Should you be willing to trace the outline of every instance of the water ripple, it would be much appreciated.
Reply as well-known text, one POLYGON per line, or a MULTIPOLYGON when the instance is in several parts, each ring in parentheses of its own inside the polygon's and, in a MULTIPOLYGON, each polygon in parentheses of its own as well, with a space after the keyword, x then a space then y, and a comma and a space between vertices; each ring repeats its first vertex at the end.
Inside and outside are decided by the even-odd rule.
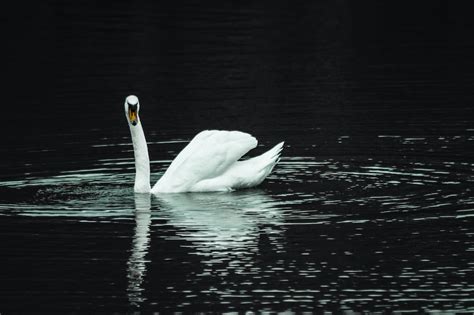
MULTIPOLYGON (((164 305, 146 291, 153 290, 166 300, 175 301, 173 297, 181 296, 175 307, 185 309, 193 305, 207 305, 217 301, 226 305, 271 305, 287 309, 295 307, 303 309, 316 303, 326 309, 352 310, 389 308, 407 311, 417 310, 421 302, 428 309, 452 309, 472 305, 471 294, 474 288, 467 279, 474 269, 468 255, 474 250, 469 224, 474 216, 474 199, 471 192, 473 164, 457 161, 433 161, 429 163, 411 159, 396 163, 391 159, 358 157, 346 158, 289 155, 284 157, 261 187, 232 193, 161 194, 153 197, 132 193, 134 161, 130 158, 106 158, 91 162, 86 168, 63 170, 49 176, 33 171, 25 176, 11 176, 0 182, 0 215, 4 218, 32 218, 36 220, 67 220, 84 225, 100 224, 114 230, 124 224, 134 231, 115 230, 113 236, 130 241, 129 249, 116 254, 126 253, 126 290, 128 304, 137 308, 147 304, 164 305), (183 274, 177 277, 174 268, 183 274), (153 284, 159 278, 162 284, 153 284)), ((164 158, 153 161, 152 168, 161 170, 153 175, 159 177, 170 160, 164 158)), ((379 136, 380 139, 421 142, 425 139, 410 137, 379 136)), ((167 141, 156 144, 171 146, 181 141, 167 141)), ((95 228, 90 234, 91 239, 100 235, 95 228)), ((175 154, 178 148, 169 147, 170 154, 175 154)), ((351 137, 342 137, 341 141, 351 141, 351 137)))

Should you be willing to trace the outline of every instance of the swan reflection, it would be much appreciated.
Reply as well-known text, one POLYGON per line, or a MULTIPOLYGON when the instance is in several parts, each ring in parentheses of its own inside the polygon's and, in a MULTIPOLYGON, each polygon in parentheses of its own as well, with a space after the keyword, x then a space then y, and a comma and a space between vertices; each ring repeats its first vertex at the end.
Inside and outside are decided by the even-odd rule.
POLYGON ((243 259, 250 254, 258 252, 262 240, 268 240, 276 250, 280 245, 281 232, 278 227, 282 219, 281 204, 261 191, 253 191, 232 192, 230 193, 199 193, 177 194, 162 194, 156 195, 160 207, 160 211, 168 222, 176 228, 178 236, 192 243, 192 247, 196 254, 207 257, 203 263, 211 264, 217 261, 243 259))
POLYGON ((148 252, 150 243, 151 203, 150 194, 135 194, 135 229, 131 252, 130 256, 127 263, 127 274, 128 282, 127 293, 130 304, 139 307, 142 302, 146 300, 143 296, 143 290, 142 286, 146 272, 146 262, 145 257, 148 252))

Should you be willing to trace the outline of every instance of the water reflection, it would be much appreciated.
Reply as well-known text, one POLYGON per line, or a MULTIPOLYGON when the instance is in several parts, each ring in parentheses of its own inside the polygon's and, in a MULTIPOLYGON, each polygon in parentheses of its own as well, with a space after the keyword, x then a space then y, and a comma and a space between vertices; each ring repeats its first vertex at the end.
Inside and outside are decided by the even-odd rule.
MULTIPOLYGON (((203 264, 211 264, 234 259, 242 260, 250 254, 258 252, 259 248, 259 241, 263 238, 268 241, 276 249, 280 247, 281 231, 282 212, 281 203, 259 190, 254 190, 230 193, 211 193, 169 194, 162 194, 156 197, 160 205, 160 210, 167 220, 177 231, 177 235, 181 238, 192 243, 193 253, 204 257, 203 264)), ((234 260, 234 264, 239 263, 234 260)))
MULTIPOLYGON (((269 305, 269 309, 310 308, 319 302, 322 308, 336 310, 379 310, 388 307, 395 310, 464 308, 473 304, 467 297, 474 289, 467 276, 472 270, 472 204, 472 163, 447 160, 431 161, 365 157, 327 158, 294 155, 283 159, 264 185, 258 189, 224 193, 169 194, 154 196, 132 194, 133 173, 127 167, 118 170, 112 169, 105 175, 93 172, 90 168, 75 171, 75 176, 45 176, 37 173, 25 182, 0 181, 0 213, 3 234, 11 247, 9 257, 17 258, 8 264, 17 268, 18 262, 27 259, 41 263, 41 271, 53 288, 64 288, 63 280, 84 285, 73 293, 85 292, 78 305, 97 297, 97 304, 106 302, 117 306, 117 296, 124 296, 123 306, 141 310, 155 304, 157 308, 185 310, 196 305, 208 310, 211 305, 269 305), (65 257, 75 257, 68 265, 48 264, 65 257), (112 282, 116 291, 103 295, 112 282), (105 267, 111 273, 98 278, 105 267), (17 248, 28 254, 24 256, 17 248)), ((5 280, 10 287, 28 287, 32 279, 39 282, 38 278, 21 279, 14 273, 7 273, 13 276, 5 280)), ((42 285, 35 295, 58 293, 44 290, 42 285)), ((352 138, 343 139, 349 145, 352 138)))
POLYGON ((146 263, 145 256, 147 255, 150 244, 151 203, 150 194, 135 194, 135 231, 132 246, 131 253, 127 263, 127 274, 128 282, 127 293, 129 302, 131 305, 139 307, 146 299, 143 295, 143 289, 142 285, 146 274, 146 263))

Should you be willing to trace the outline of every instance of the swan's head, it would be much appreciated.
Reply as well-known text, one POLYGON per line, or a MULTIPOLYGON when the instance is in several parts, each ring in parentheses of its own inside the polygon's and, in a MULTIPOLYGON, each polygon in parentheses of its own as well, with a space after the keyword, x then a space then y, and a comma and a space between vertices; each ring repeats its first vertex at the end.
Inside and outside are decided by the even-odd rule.
POLYGON ((139 110, 139 102, 138 98, 134 95, 130 95, 126 98, 125 103, 125 105, 124 103, 126 116, 129 123, 134 126, 138 124, 139 120, 138 114, 139 110))

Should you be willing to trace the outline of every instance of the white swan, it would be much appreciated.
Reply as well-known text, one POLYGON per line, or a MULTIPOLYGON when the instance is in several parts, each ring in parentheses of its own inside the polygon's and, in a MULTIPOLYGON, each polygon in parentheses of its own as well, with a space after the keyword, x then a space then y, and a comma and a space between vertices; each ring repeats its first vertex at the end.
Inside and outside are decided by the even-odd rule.
POLYGON ((136 172, 134 190, 138 193, 170 193, 193 192, 228 191, 236 189, 256 186, 262 182, 269 174, 278 161, 284 142, 278 144, 268 151, 259 156, 243 161, 237 161, 246 153, 257 146, 257 140, 249 134, 238 131, 205 130, 196 135, 192 140, 177 156, 163 175, 153 187, 150 186, 150 165, 146 140, 139 116, 140 105, 137 96, 131 95, 125 99, 125 112, 131 133, 134 151, 136 172))

